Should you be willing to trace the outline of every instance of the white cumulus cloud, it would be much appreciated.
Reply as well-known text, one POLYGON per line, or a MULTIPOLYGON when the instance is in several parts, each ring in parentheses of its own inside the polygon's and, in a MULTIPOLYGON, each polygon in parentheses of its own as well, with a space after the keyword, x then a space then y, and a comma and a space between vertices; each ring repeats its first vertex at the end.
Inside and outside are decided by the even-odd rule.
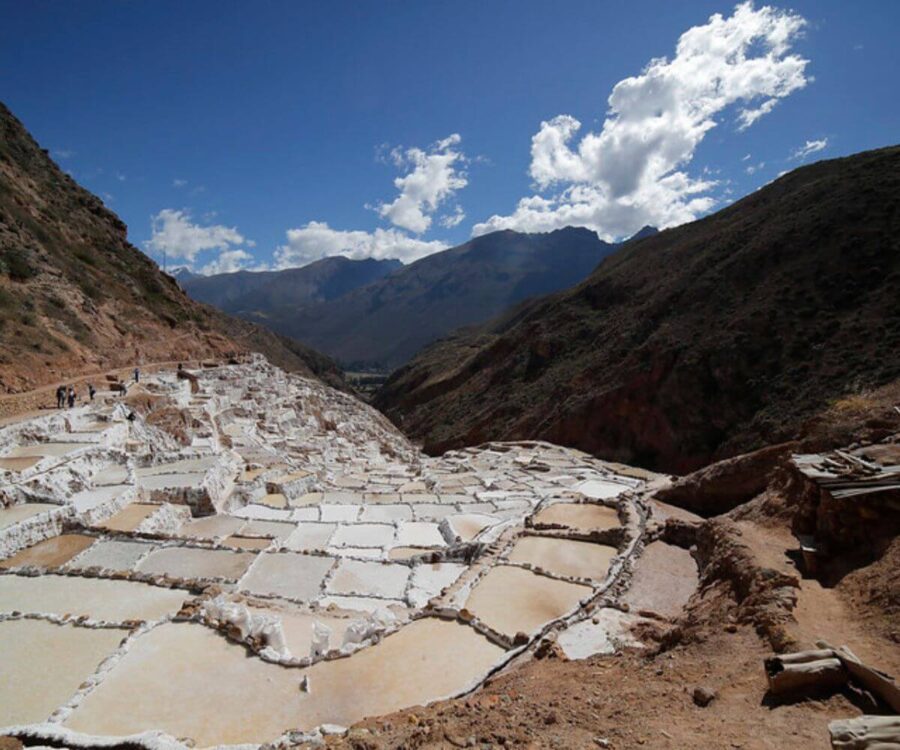
POLYGON ((684 168, 707 133, 717 125, 717 119, 727 108, 735 108, 737 130, 744 130, 773 109, 778 101, 805 86, 807 61, 789 50, 806 23, 801 16, 767 6, 757 9, 750 1, 738 5, 730 17, 714 14, 706 24, 688 29, 678 40, 674 57, 652 59, 641 74, 618 82, 608 98, 609 110, 600 132, 587 132, 576 142, 582 124, 573 116, 562 114, 543 122, 532 140, 530 174, 540 194, 521 199, 511 216, 496 215, 473 227, 473 235, 506 228, 524 231, 547 231, 568 225, 588 226, 607 240, 629 235, 648 223, 662 228, 692 220, 717 204, 710 192, 716 181, 688 175, 684 168))
POLYGON ((344 231, 331 228, 326 222, 311 221, 304 225, 287 231, 287 243, 276 248, 274 266, 279 269, 302 266, 325 257, 340 255, 353 259, 373 258, 380 259, 393 258, 408 262, 447 248, 444 243, 437 241, 422 241, 395 229, 378 228, 373 232, 358 230, 344 231))
POLYGON ((223 264, 231 266, 240 259, 250 259, 249 254, 240 249, 241 245, 254 246, 235 228, 222 225, 201 225, 193 222, 191 215, 187 211, 172 209, 163 209, 152 218, 152 237, 146 244, 146 249, 159 255, 165 254, 170 259, 181 258, 192 264, 200 253, 212 250, 220 250, 220 259, 224 257, 223 264))
POLYGON ((452 213, 444 215, 440 220, 440 225, 445 228, 452 228, 459 225, 466 217, 466 215, 462 207, 457 205, 452 213))
POLYGON ((245 250, 239 248, 231 250, 224 250, 219 253, 218 257, 202 266, 199 271, 201 274, 209 275, 235 272, 241 270, 246 269, 252 264, 253 266, 252 270, 265 270, 264 266, 251 263, 255 260, 253 256, 245 250))
POLYGON ((405 170, 405 174, 395 179, 393 184, 401 192, 394 201, 376 206, 379 215, 389 220, 393 225, 417 234, 427 231, 432 223, 432 215, 440 206, 469 183, 465 172, 466 157, 458 147, 461 142, 460 134, 453 134, 436 143, 426 151, 419 148, 395 149, 390 153, 396 165, 405 170))
POLYGON ((828 137, 817 140, 807 140, 803 146, 798 148, 793 151, 790 157, 791 160, 805 159, 805 158, 814 153, 824 150, 828 145, 828 137))

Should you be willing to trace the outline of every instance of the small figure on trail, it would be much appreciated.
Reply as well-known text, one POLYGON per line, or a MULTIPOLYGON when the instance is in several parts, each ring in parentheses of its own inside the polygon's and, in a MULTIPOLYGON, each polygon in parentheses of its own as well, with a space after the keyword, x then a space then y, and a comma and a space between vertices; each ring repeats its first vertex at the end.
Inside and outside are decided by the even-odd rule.
POLYGON ((76 392, 74 386, 69 386, 68 395, 68 407, 70 408, 74 407, 76 399, 76 392))
POLYGON ((90 401, 93 401, 96 393, 96 390, 92 383, 88 383, 88 389, 90 401))
POLYGON ((183 370, 183 365, 180 361, 177 365, 177 371, 180 372, 183 370))
POLYGON ((61 385, 56 389, 57 408, 60 409, 65 406, 66 396, 66 390, 65 386, 61 385))
POLYGON ((135 369, 134 367, 134 379, 135 383, 139 383, 140 373, 140 369, 136 367, 135 369))

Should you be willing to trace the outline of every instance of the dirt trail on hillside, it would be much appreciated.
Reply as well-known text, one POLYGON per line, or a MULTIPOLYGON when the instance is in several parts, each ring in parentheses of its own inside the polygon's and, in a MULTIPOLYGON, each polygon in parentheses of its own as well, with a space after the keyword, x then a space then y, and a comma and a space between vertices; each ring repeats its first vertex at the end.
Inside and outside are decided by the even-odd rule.
POLYGON ((900 674, 900 648, 868 630, 843 599, 839 588, 828 588, 814 578, 804 577, 786 553, 798 549, 798 542, 787 529, 744 521, 738 523, 744 539, 762 565, 799 578, 798 601, 792 613, 797 622, 790 630, 801 645, 812 647, 817 640, 825 640, 833 646, 846 645, 864 662, 895 675, 900 674))
POLYGON ((171 360, 111 368, 73 375, 71 378, 27 391, 0 396, 0 426, 4 426, 15 422, 42 414, 56 409, 55 390, 61 385, 74 385, 79 392, 79 404, 84 401, 86 384, 92 381, 99 391, 106 389, 106 374, 114 374, 123 382, 128 383, 133 377, 134 366, 139 367, 142 373, 148 374, 169 368, 175 368, 179 363, 188 368, 200 367, 198 361, 171 360))

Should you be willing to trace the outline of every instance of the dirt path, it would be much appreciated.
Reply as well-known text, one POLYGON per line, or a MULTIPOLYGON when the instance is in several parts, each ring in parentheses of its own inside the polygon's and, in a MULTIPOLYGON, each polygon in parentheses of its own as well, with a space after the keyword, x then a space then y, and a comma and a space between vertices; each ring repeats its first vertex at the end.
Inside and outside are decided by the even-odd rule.
POLYGON ((786 553, 797 548, 797 541, 787 529, 760 525, 749 521, 743 521, 738 524, 746 542, 763 565, 799 577, 800 581, 797 603, 793 613, 796 620, 795 636, 799 642, 811 646, 818 640, 824 640, 835 646, 846 645, 864 661, 875 667, 896 675, 900 672, 900 649, 867 630, 843 600, 839 590, 825 587, 816 579, 804 577, 786 553))
MULTIPOLYGON (((122 367, 110 368, 77 375, 69 379, 47 385, 28 391, 0 396, 0 427, 32 417, 37 416, 56 409, 55 389, 61 385, 74 385, 78 391, 79 402, 83 401, 87 384, 93 382, 102 391, 105 384, 107 374, 117 375, 122 382, 129 382, 133 377, 134 365, 122 367)), ((138 365, 142 373, 151 373, 177 367, 179 362, 190 369, 200 367, 200 361, 170 360, 161 362, 145 363, 138 365)))

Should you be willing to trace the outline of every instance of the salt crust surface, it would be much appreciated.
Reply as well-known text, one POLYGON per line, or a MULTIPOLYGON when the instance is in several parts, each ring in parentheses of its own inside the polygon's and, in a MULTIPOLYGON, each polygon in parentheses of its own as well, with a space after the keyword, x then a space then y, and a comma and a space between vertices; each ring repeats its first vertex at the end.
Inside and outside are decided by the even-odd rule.
POLYGON ((39 417, 0 430, 0 456, 37 457, 39 463, 2 476, 15 477, 12 508, 0 509, 0 552, 6 557, 73 528, 83 528, 87 540, 67 556, 34 556, 42 571, 14 570, 0 576, 0 625, 67 652, 83 636, 85 662, 66 666, 57 683, 76 686, 60 697, 36 679, 50 712, 15 707, 0 723, 40 725, 48 740, 73 730, 99 736, 139 735, 139 743, 153 750, 179 746, 172 737, 190 737, 198 745, 271 742, 288 730, 314 731, 318 725, 347 725, 360 718, 465 692, 519 652, 512 639, 521 632, 535 639, 556 623, 571 654, 602 652, 628 641, 620 611, 587 620, 581 605, 601 595, 632 568, 647 511, 636 500, 642 482, 618 474, 587 455, 541 442, 493 444, 426 458, 369 406, 314 382, 286 374, 257 357, 247 364, 200 371, 197 394, 170 372, 145 378, 140 386, 191 412, 192 430, 187 447, 139 418, 131 423, 122 404, 101 401, 89 408, 39 417), (550 522, 553 539, 523 527, 532 513, 550 522), (200 603, 188 622, 172 622, 185 601, 200 603), (600 532, 607 535, 588 541, 566 538, 568 533, 600 532), (125 623, 136 630, 120 645, 125 623))

